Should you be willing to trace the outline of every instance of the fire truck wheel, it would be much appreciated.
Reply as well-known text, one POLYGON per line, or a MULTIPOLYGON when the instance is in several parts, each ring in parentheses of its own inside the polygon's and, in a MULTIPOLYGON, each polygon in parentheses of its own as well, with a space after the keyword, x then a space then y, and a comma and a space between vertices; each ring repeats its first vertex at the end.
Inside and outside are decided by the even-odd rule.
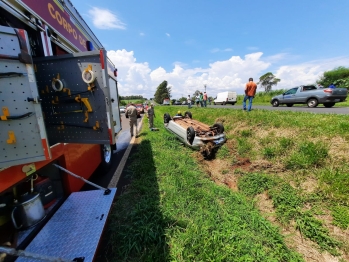
POLYGON ((104 172, 108 172, 110 169, 112 165, 112 157, 113 151, 111 145, 107 144, 103 144, 102 146, 101 144, 101 152, 102 160, 100 166, 101 170, 104 172))

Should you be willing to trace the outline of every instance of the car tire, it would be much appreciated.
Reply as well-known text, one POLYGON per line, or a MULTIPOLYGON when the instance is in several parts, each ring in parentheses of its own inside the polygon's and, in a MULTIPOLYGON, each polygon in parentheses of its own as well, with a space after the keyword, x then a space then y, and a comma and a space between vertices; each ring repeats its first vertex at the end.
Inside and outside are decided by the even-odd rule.
POLYGON ((330 108, 334 106, 336 104, 332 102, 333 103, 326 103, 322 104, 327 108, 330 108))
POLYGON ((232 106, 236 105, 234 104, 236 103, 232 103, 232 106))
POLYGON ((216 105, 215 101, 214 103, 213 101, 213 105, 216 105))
POLYGON ((216 123, 213 125, 214 126, 212 127, 217 129, 217 133, 220 134, 222 134, 224 131, 224 127, 222 123, 216 123))
POLYGON ((186 111, 184 115, 184 117, 188 117, 188 118, 192 119, 192 113, 190 111, 186 111))
POLYGON ((314 98, 310 98, 307 102, 307 106, 310 108, 314 108, 317 107, 318 103, 318 100, 314 98))
POLYGON ((193 142, 195 137, 195 131, 193 127, 191 126, 187 128, 187 141, 191 146, 193 142))
POLYGON ((286 104, 287 107, 291 107, 295 104, 286 104))
POLYGON ((112 165, 112 160, 113 150, 111 145, 107 144, 102 144, 101 146, 100 144, 101 152, 101 157, 102 159, 100 165, 100 170, 105 173, 109 171, 111 169, 112 165))
POLYGON ((169 122, 171 119, 170 115, 168 114, 170 113, 165 113, 164 116, 164 123, 169 123, 169 122))
POLYGON ((278 107, 280 104, 278 100, 274 99, 272 102, 272 106, 274 107, 278 107))

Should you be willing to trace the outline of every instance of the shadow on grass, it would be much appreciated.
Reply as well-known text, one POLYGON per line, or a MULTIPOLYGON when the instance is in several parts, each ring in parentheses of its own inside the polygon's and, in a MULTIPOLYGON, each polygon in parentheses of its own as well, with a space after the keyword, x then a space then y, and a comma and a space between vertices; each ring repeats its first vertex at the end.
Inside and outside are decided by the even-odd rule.
POLYGON ((138 145, 133 147, 131 156, 128 160, 122 175, 123 185, 118 184, 118 189, 121 193, 116 199, 109 217, 108 227, 102 249, 104 254, 99 256, 98 261, 167 261, 169 256, 168 253, 168 246, 166 242, 165 230, 171 222, 166 220, 159 209, 159 192, 158 185, 153 158, 151 145, 148 140, 144 140, 138 145))

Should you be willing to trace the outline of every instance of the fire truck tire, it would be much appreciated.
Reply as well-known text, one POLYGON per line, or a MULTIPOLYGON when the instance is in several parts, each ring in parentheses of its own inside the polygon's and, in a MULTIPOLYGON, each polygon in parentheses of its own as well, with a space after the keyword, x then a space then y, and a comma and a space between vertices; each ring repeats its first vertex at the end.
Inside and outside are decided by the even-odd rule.
POLYGON ((112 159, 113 149, 111 145, 107 144, 103 144, 102 146, 101 144, 101 155, 102 159, 101 161, 100 168, 102 172, 108 172, 110 169, 112 165, 112 159))

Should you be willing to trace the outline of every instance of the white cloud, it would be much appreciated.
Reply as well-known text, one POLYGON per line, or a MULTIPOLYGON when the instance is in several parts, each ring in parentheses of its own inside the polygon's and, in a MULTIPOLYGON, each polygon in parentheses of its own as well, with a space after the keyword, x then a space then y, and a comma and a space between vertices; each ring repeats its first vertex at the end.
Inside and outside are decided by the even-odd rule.
POLYGON ((234 50, 230 48, 221 49, 217 48, 216 48, 214 48, 210 50, 211 53, 224 52, 230 52, 234 50))
POLYGON ((167 35, 165 36, 170 37, 170 34, 168 33, 165 34, 167 35))
POLYGON ((278 84, 277 89, 285 89, 293 87, 302 84, 308 84, 315 83, 323 73, 325 71, 331 70, 340 65, 347 65, 349 62, 349 57, 339 57, 335 58, 322 60, 316 60, 296 65, 288 65, 280 66, 278 70, 274 73, 276 77, 280 78, 281 82, 278 84))
POLYGON ((271 71, 277 77, 281 79, 276 89, 287 89, 302 84, 314 83, 324 71, 331 70, 339 65, 344 65, 349 64, 349 57, 342 57, 313 61, 305 63, 290 65, 284 64, 280 66, 275 65, 274 63, 280 64, 284 59, 289 57, 289 55, 281 54, 277 54, 267 57, 263 57, 263 53, 259 52, 247 54, 243 57, 237 56, 233 56, 227 60, 210 63, 206 68, 188 68, 188 66, 179 62, 174 63, 173 69, 167 72, 162 66, 152 70, 147 63, 138 63, 133 52, 133 51, 119 50, 115 51, 108 51, 108 55, 118 69, 119 94, 123 96, 135 94, 148 98, 153 97, 157 87, 165 79, 172 88, 172 98, 180 98, 183 94, 186 98, 188 94, 192 95, 197 90, 204 91, 204 85, 207 84, 207 92, 209 96, 215 96, 218 92, 230 90, 243 94, 244 86, 249 77, 253 77, 257 82, 259 77, 267 72, 271 71))
POLYGON ((141 36, 145 36, 145 33, 141 32, 140 35, 141 36))
POLYGON ((108 29, 106 30, 115 29, 126 29, 126 25, 122 22, 119 19, 116 15, 109 10, 96 7, 92 7, 88 12, 92 17, 92 21, 94 26, 99 29, 108 29))

